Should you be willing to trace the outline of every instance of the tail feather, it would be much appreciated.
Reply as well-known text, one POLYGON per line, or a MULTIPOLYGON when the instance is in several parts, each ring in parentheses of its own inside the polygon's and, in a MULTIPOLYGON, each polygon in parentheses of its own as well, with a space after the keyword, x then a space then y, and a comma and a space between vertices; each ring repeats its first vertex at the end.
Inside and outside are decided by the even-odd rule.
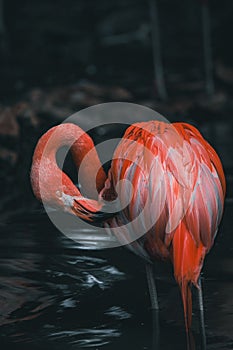
POLYGON ((172 243, 173 247, 173 256, 172 256, 174 268, 174 274, 178 284, 179 284, 181 292, 183 304, 186 330, 188 332, 191 327, 192 317, 192 296, 191 289, 193 284, 197 286, 197 282, 200 274, 206 249, 201 243, 197 245, 192 236, 187 229, 185 224, 182 221, 175 231, 174 234, 172 243))

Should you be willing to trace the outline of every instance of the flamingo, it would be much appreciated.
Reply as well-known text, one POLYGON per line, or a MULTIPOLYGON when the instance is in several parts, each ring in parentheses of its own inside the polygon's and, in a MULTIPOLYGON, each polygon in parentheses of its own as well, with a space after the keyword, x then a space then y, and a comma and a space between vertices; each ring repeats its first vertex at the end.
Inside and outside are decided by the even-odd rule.
MULTIPOLYGON (((127 129, 115 151, 108 175, 104 172, 92 139, 78 126, 71 123, 63 124, 53 127, 40 138, 34 152, 31 171, 31 180, 32 188, 37 199, 71 213, 89 222, 101 221, 108 228, 119 228, 119 233, 125 223, 133 220, 141 213, 142 228, 154 215, 155 219, 144 235, 128 245, 134 252, 145 259, 152 308, 158 310, 158 305, 156 287, 151 264, 157 259, 170 260, 173 265, 175 278, 179 286, 183 303, 185 326, 187 334, 191 328, 192 310, 192 299, 191 288, 193 284, 198 290, 200 310, 203 314, 202 291, 200 281, 200 274, 205 256, 212 246, 222 217, 226 187, 224 174, 220 159, 215 151, 194 126, 181 122, 172 124, 161 121, 151 121, 133 124, 127 129), (85 161, 84 168, 85 175, 81 186, 87 196, 84 196, 65 173, 58 166, 56 162, 56 153, 62 145, 70 146, 71 152, 75 164, 78 170, 81 163, 85 161), (123 182, 117 187, 118 182, 125 179, 131 182, 133 190, 129 204, 120 211, 113 213, 104 213, 104 206, 107 200, 110 203, 118 196, 123 203, 127 202, 129 194, 123 182), (96 187, 99 194, 96 198, 92 197, 96 187), (143 211, 147 199, 150 205, 143 211), (150 150, 149 156, 144 150, 150 150), (97 174, 97 178, 93 178, 93 174, 97 174)), ((123 237, 130 233, 123 231, 123 237)), ((137 229, 135 224, 132 229, 137 229)))

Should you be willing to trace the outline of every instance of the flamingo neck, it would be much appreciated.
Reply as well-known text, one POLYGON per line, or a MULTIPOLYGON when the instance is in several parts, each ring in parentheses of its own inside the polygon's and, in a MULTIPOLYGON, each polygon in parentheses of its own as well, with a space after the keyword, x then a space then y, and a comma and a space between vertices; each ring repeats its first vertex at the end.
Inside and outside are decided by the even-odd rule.
POLYGON ((98 193, 104 187, 104 183, 106 179, 106 175, 102 167, 92 140, 82 129, 75 125, 67 123, 55 126, 42 136, 38 143, 34 153, 31 173, 32 187, 37 198, 41 199, 41 187, 46 188, 45 192, 46 197, 53 197, 54 193, 61 190, 57 180, 62 177, 62 191, 69 195, 81 195, 70 179, 58 166, 56 160, 56 154, 59 148, 66 146, 70 147, 71 153, 77 170, 80 170, 79 179, 82 186, 82 193, 89 198, 97 199, 98 193))

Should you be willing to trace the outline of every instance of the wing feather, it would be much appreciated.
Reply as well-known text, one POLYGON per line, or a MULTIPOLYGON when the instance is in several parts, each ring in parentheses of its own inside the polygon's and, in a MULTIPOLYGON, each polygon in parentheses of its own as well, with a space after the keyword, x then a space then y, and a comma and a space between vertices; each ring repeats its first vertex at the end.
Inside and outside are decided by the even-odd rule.
MULTIPOLYGON (((197 247, 201 244, 210 250, 222 215, 225 190, 225 180, 220 160, 213 149, 193 126, 183 123, 168 124, 154 121, 155 122, 135 124, 128 128, 115 153, 112 168, 114 187, 121 180, 128 180, 132 185, 132 191, 123 185, 118 187, 118 195, 123 205, 131 199, 130 204, 123 209, 124 221, 132 221, 131 229, 138 232, 148 227, 147 239, 157 241, 155 251, 162 244, 169 248, 175 232, 181 222, 185 223, 187 230, 192 237, 197 247), (133 220, 140 216, 138 222, 133 220)), ((133 232, 128 234, 132 238, 133 232)))

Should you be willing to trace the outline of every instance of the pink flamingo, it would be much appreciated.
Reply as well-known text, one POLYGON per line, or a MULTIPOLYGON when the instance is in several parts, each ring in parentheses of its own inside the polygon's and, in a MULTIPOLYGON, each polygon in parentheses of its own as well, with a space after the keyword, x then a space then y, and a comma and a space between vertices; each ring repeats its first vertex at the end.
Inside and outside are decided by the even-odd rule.
POLYGON ((214 150, 194 126, 184 123, 177 123, 169 124, 158 121, 147 122, 134 124, 127 129, 115 152, 109 172, 107 177, 102 167, 92 140, 81 128, 73 124, 62 124, 51 129, 42 136, 37 145, 34 153, 31 172, 31 182, 34 193, 37 198, 51 205, 59 207, 87 221, 101 220, 110 227, 119 227, 119 233, 122 225, 125 221, 131 221, 140 214, 148 197, 151 204, 143 214, 142 221, 147 222, 153 215, 157 218, 155 223, 144 236, 129 245, 134 252, 145 257, 147 261, 147 274, 152 305, 152 309, 158 309, 157 293, 151 264, 155 259, 170 260, 173 265, 175 278, 180 288, 183 303, 186 329, 188 335, 191 326, 192 310, 191 285, 196 286, 198 291, 202 326, 204 330, 202 292, 200 281, 200 274, 205 256, 209 251, 213 244, 222 215, 226 187, 223 169, 219 158, 214 150), (77 170, 86 155, 85 165, 85 176, 82 187, 89 198, 83 196, 71 180, 58 166, 56 162, 56 153, 62 145, 71 146, 71 151, 77 170), (116 195, 116 185, 121 179, 130 181, 134 189, 130 203, 120 212, 114 214, 104 213, 104 203, 100 200, 92 199, 93 191, 96 187, 100 197, 106 200, 111 200, 118 196, 123 203, 127 202, 129 196, 123 185, 119 187, 116 195), (152 157, 146 155, 145 148, 151 152, 152 157), (92 176, 98 172, 96 180, 92 176), (92 148, 93 152, 87 154, 92 148))

